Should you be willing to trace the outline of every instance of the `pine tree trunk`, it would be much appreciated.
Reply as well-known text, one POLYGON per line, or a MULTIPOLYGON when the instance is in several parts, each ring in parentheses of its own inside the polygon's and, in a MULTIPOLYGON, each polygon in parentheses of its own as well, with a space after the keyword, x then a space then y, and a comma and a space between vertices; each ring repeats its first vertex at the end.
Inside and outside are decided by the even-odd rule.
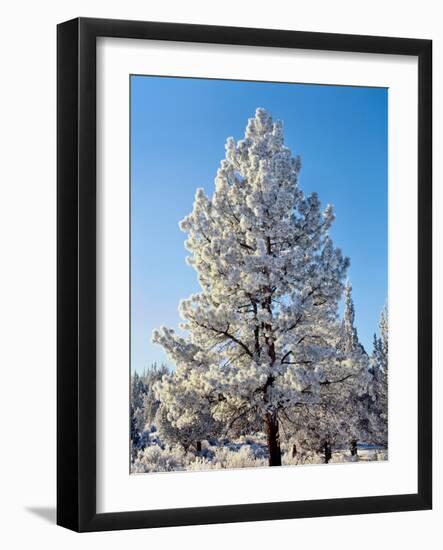
POLYGON ((351 456, 357 456, 357 440, 353 440, 352 439, 350 448, 351 456))
POLYGON ((202 446, 201 441, 197 441, 196 444, 196 449, 198 453, 200 453, 202 449, 202 446))
POLYGON ((279 429, 278 420, 275 414, 267 413, 264 418, 265 432, 267 436, 267 441, 269 457, 269 466, 281 466, 281 454, 279 434, 279 429))
POLYGON ((332 457, 331 445, 330 444, 328 441, 325 441, 324 446, 324 451, 325 457, 324 461, 327 465, 332 457))

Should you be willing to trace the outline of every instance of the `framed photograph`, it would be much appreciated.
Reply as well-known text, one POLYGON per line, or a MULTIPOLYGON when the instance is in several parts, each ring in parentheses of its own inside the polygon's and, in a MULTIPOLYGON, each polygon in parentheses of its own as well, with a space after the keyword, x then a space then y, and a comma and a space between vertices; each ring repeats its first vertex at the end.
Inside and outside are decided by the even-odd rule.
POLYGON ((432 504, 432 390, 431 373, 432 321, 431 308, 432 44, 430 40, 80 18, 58 25, 58 473, 57 524, 78 531, 91 531, 430 509, 432 504))

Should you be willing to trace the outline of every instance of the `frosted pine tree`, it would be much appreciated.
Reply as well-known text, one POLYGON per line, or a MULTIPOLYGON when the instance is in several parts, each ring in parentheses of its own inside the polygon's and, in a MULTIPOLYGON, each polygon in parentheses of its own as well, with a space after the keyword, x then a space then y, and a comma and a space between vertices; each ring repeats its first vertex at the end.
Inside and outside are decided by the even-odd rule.
POLYGON ((354 375, 350 379, 343 403, 339 412, 343 443, 349 443, 351 455, 357 456, 357 441, 367 440, 367 436, 369 421, 368 385, 369 381, 369 358, 363 346, 359 341, 355 321, 355 309, 352 294, 352 285, 348 281, 345 286, 344 299, 344 310, 341 328, 340 348, 345 355, 346 360, 354 375))
POLYGON ((340 348, 346 353, 354 353, 362 349, 362 347, 358 339, 357 331, 355 325, 355 309, 352 294, 352 285, 347 280, 344 291, 344 308, 343 319, 341 325, 341 329, 340 348))
POLYGON ((362 428, 367 422, 366 401, 369 362, 367 354, 359 341, 355 323, 355 312, 351 284, 347 281, 344 293, 344 314, 338 330, 337 347, 340 359, 334 366, 334 376, 320 383, 320 391, 311 403, 300 402, 282 415, 285 431, 290 433, 296 452, 315 451, 321 455, 326 464, 331 460, 333 449, 349 449, 354 457, 357 453, 357 444, 360 439, 362 428))
POLYGON ((322 210, 316 193, 305 197, 299 186, 300 161, 284 144, 283 127, 263 109, 257 109, 255 117, 249 119, 244 138, 236 143, 230 137, 226 144, 226 158, 222 161, 215 180, 215 193, 209 198, 202 189, 197 189, 192 213, 179 224, 188 235, 186 246, 190 253, 188 262, 197 272, 201 291, 180 302, 181 327, 188 335, 184 338, 165 326, 153 333, 153 340, 163 346, 177 370, 156 386, 159 398, 168 410, 168 419, 179 427, 191 424, 207 412, 228 426, 238 419, 259 413, 267 439, 270 466, 281 465, 279 426, 280 415, 289 407, 319 393, 321 385, 331 383, 339 360, 337 348, 337 305, 342 293, 348 261, 333 244, 328 232, 335 217, 331 205, 322 210))
POLYGON ((179 444, 187 452, 190 448, 197 453, 201 451, 201 443, 203 439, 216 438, 222 433, 222 426, 220 422, 215 421, 211 415, 207 413, 205 415, 201 414, 192 424, 186 423, 181 427, 177 427, 177 424, 170 421, 168 417, 168 409, 164 406, 160 406, 157 412, 155 422, 160 434, 161 440, 169 445, 174 445, 179 444))
POLYGON ((379 336, 374 334, 374 347, 371 360, 372 368, 371 394, 373 402, 372 421, 372 428, 374 441, 386 447, 388 443, 388 356, 389 346, 388 323, 388 309, 386 304, 380 316, 379 327, 379 336))
POLYGON ((378 337, 374 334, 374 359, 377 366, 380 370, 387 374, 388 370, 388 351, 389 347, 388 330, 388 309, 386 304, 380 315, 379 328, 380 333, 378 337))

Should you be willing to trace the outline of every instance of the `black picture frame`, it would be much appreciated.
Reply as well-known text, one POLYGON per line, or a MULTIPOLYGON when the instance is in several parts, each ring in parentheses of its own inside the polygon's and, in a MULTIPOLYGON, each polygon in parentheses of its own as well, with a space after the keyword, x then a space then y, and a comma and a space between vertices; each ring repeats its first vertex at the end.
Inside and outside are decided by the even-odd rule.
POLYGON ((79 532, 296 518, 430 509, 432 505, 432 210, 432 44, 431 40, 332 34, 149 22, 80 18, 58 24, 57 97, 57 319, 57 524, 79 532), (256 46, 417 56, 418 60, 418 417, 418 490, 416 494, 234 505, 112 513, 96 513, 96 506, 96 251, 96 37, 108 37, 256 46))

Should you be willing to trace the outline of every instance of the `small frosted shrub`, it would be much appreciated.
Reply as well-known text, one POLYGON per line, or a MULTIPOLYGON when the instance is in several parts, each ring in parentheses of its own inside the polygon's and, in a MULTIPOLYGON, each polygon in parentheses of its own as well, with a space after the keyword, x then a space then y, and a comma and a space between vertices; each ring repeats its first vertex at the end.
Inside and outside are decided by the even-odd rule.
POLYGON ((253 449, 249 446, 242 446, 237 450, 227 447, 222 447, 214 449, 214 454, 212 460, 209 460, 203 457, 197 457, 193 462, 188 465, 188 470, 230 469, 260 467, 267 466, 268 464, 267 460, 263 458, 255 456, 253 449))
POLYGON ((171 447, 163 449, 157 445, 152 445, 139 452, 132 469, 133 473, 166 472, 181 470, 185 469, 186 456, 183 450, 179 447, 171 447))

